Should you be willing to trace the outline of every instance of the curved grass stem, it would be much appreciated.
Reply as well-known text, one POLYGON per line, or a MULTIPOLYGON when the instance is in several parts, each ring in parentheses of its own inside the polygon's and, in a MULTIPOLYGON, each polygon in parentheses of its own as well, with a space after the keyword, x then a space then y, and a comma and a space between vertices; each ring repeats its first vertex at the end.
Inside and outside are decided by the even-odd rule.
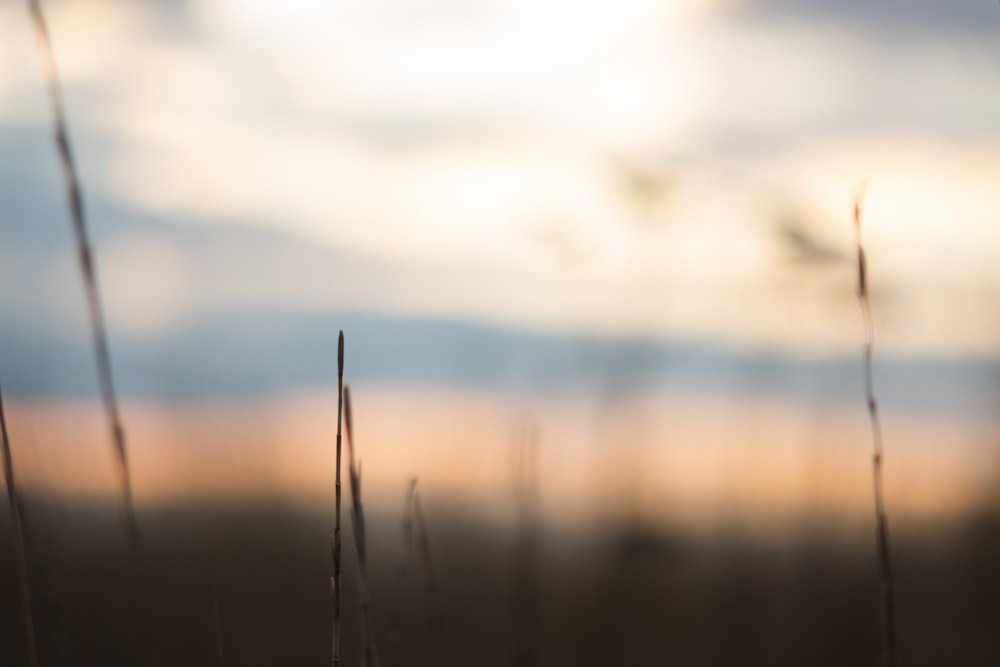
POLYGON ((853 212, 856 240, 858 279, 858 298, 863 320, 865 339, 863 351, 866 400, 873 441, 872 465, 876 527, 876 544, 880 578, 883 631, 883 666, 894 667, 897 663, 897 651, 894 588, 888 521, 884 496, 884 452, 882 431, 878 405, 874 391, 872 364, 875 331, 868 286, 866 256, 862 245, 861 222, 864 203, 865 188, 863 183, 856 191, 853 212))

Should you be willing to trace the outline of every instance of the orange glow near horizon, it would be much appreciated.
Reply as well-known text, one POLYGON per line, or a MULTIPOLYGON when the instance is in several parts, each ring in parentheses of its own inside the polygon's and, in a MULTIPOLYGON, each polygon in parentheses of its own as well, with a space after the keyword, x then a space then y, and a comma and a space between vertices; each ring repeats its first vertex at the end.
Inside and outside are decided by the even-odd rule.
MULTIPOLYGON (((357 447, 363 470, 366 504, 377 512, 394 513, 407 479, 416 476, 429 502, 463 507, 502 520, 511 520, 511 436, 522 415, 528 415, 541 429, 539 470, 545 519, 571 525, 602 517, 634 515, 656 523, 709 527, 733 522, 772 529, 811 516, 837 517, 852 522, 867 521, 871 515, 870 443, 864 411, 841 408, 810 412, 775 400, 651 395, 611 407, 579 396, 548 399, 524 412, 492 394, 419 391, 402 388, 360 388, 356 394, 357 447)), ((174 407, 133 402, 124 406, 136 498, 141 507, 190 501, 233 502, 267 496, 318 507, 332 502, 336 394, 309 393, 255 406, 213 403, 174 407)), ((956 515, 974 508, 990 488, 981 447, 991 433, 960 422, 886 414, 888 502, 893 515, 918 519, 956 515)), ((16 469, 27 491, 73 497, 114 497, 117 481, 100 411, 92 403, 11 403, 8 409, 16 469)))

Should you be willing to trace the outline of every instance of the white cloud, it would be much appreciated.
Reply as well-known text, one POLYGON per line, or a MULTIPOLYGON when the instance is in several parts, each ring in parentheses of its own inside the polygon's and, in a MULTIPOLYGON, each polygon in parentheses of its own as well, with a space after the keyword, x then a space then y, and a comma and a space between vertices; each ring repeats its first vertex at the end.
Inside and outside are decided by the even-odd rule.
MULTIPOLYGON (((822 347, 851 345, 857 332, 843 309, 850 306, 850 271, 804 277, 781 263, 774 219, 785 205, 802 211, 810 230, 849 250, 848 190, 859 177, 871 179, 866 231, 875 278, 899 295, 893 321, 908 323, 888 338, 900 346, 991 348, 980 312, 997 280, 1000 201, 992 177, 1000 166, 1000 142, 982 139, 1000 108, 1000 83, 987 46, 973 38, 937 46, 917 38, 897 45, 808 23, 773 24, 767 29, 692 20, 690 9, 707 3, 667 5, 649 0, 621 2, 386 0, 379 2, 198 2, 184 31, 168 32, 150 5, 89 0, 51 5, 50 17, 78 146, 100 137, 109 152, 83 156, 87 186, 126 204, 180 218, 271 225, 370 259, 384 271, 361 290, 374 308, 473 316, 539 326, 713 336, 760 344, 822 347), (641 162, 664 194, 645 206, 621 183, 623 168, 641 162), (951 325, 931 326, 957 294, 967 294, 951 325), (825 295, 846 291, 848 306, 790 287, 797 280, 825 295)), ((26 18, 8 6, 0 8, 14 40, 0 40, 0 122, 48 122, 38 82, 17 64, 33 54, 26 18)), ((184 314, 177 291, 193 288, 179 276, 190 268, 155 251, 149 264, 163 273, 162 314, 143 312, 138 292, 120 296, 135 307, 137 331, 159 331, 184 314)), ((271 291, 293 302, 330 307, 308 280, 275 280, 271 291)), ((240 282, 216 277, 226 298, 240 298, 240 282)))

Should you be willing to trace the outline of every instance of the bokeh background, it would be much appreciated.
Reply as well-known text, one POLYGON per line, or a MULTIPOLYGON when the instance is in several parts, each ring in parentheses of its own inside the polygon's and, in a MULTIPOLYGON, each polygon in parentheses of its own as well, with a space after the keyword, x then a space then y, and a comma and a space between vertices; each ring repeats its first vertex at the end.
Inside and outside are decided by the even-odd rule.
MULTIPOLYGON (((875 381, 887 441, 886 493, 900 563, 901 639, 907 664, 997 664, 1000 579, 989 565, 1000 552, 997 506, 1000 298, 1000 7, 984 0, 576 0, 156 0, 55 0, 45 3, 92 230, 148 559, 152 638, 136 639, 117 504, 115 463, 100 409, 88 325, 40 63, 24 3, 0 1, 0 371, 17 473, 26 501, 43 657, 51 664, 127 664, 145 650, 167 664, 218 664, 221 645, 232 664, 318 663, 329 649, 328 573, 336 423, 336 334, 344 329, 368 512, 372 513, 376 619, 386 652, 396 632, 389 609, 404 595, 404 657, 421 664, 664 664, 877 664, 879 638, 868 416, 865 407, 851 212, 851 187, 867 178, 864 228, 876 329, 875 381), (404 489, 418 476, 450 631, 439 635, 416 568, 405 594, 393 583, 404 489), (527 424, 535 435, 528 539, 515 458, 527 424), (212 573, 226 633, 214 630, 212 573), (532 553, 528 576, 514 564, 532 553)), ((21 651, 17 608, 10 604, 1 634, 16 662, 21 651)), ((2 583, 14 599, 13 557, 5 547, 2 583)))

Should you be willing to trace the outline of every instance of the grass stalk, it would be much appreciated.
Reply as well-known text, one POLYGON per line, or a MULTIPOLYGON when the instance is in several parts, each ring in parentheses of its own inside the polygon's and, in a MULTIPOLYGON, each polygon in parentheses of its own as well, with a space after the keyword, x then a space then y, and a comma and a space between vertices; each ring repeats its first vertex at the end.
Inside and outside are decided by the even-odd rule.
POLYGON ((432 614, 432 630, 440 639, 444 632, 444 615, 438 592, 436 573, 431 548, 426 518, 423 510, 420 493, 415 490, 413 498, 413 511, 420 555, 426 572, 425 576, 427 596, 430 603, 432 614))
POLYGON ((217 649, 218 659, 220 667, 225 665, 222 629, 219 596, 218 590, 216 573, 213 569, 212 578, 213 602, 217 649))
POLYGON ((855 191, 853 213, 856 241, 858 276, 858 288, 857 293, 863 321, 865 339, 863 351, 866 399, 873 441, 873 454, 872 458, 877 552, 881 585, 881 597, 883 628, 883 650, 882 659, 884 667, 896 667, 896 633, 894 588, 887 512, 885 508, 884 491, 884 453, 882 432, 878 406, 874 393, 872 362, 874 342, 874 325, 867 280, 867 262, 862 243, 861 224, 865 193, 865 185, 863 184, 855 191))
POLYGON ((402 607, 407 571, 412 551, 413 539, 413 508, 417 482, 417 478, 413 478, 408 481, 404 502, 404 507, 402 519, 402 540, 400 560, 396 572, 396 582, 397 600, 391 615, 391 622, 393 629, 393 641, 390 662, 391 667, 398 667, 401 660, 402 634, 402 607))
POLYGON ((142 633, 145 641, 147 608, 143 585, 144 558, 138 524, 135 513, 128 455, 125 435, 113 381, 108 340, 98 282, 96 262, 90 241, 78 173, 73 156, 61 87, 53 49, 40 0, 26 0, 35 35, 53 117, 53 127, 57 152, 61 165, 69 203, 70 214, 84 287, 96 361, 100 392, 109 429, 119 476, 125 527, 132 563, 138 582, 136 589, 139 600, 142 633))
POLYGON ((538 558, 539 544, 538 431, 535 425, 529 422, 515 430, 512 443, 512 468, 517 524, 517 532, 515 548, 514 595, 515 667, 530 667, 536 663, 535 650, 539 616, 538 601, 538 558))
POLYGON ((338 407, 336 445, 335 502, 335 526, 334 533, 331 537, 331 543, 333 566, 333 576, 331 580, 332 610, 332 665, 336 667, 340 664, 341 606, 341 558, 342 554, 341 537, 341 512, 342 498, 341 485, 342 429, 344 398, 343 374, 344 366, 344 335, 342 329, 338 336, 338 407))
POLYGON ((356 465, 352 421, 352 413, 349 387, 345 386, 343 392, 348 451, 350 488, 352 500, 352 525, 359 568, 359 592, 361 616, 361 636, 364 653, 363 666, 368 667, 378 667, 378 656, 374 639, 368 578, 368 569, 365 520, 362 502, 361 479, 361 466, 359 461, 356 465))
POLYGON ((2 451, 6 483, 13 530, 20 592, 21 612, 29 667, 38 667, 38 657, 33 618, 28 573, 26 549, 19 496, 17 490, 9 438, 7 430, 3 402, 2 389, 0 389, 0 447, 2 451))

